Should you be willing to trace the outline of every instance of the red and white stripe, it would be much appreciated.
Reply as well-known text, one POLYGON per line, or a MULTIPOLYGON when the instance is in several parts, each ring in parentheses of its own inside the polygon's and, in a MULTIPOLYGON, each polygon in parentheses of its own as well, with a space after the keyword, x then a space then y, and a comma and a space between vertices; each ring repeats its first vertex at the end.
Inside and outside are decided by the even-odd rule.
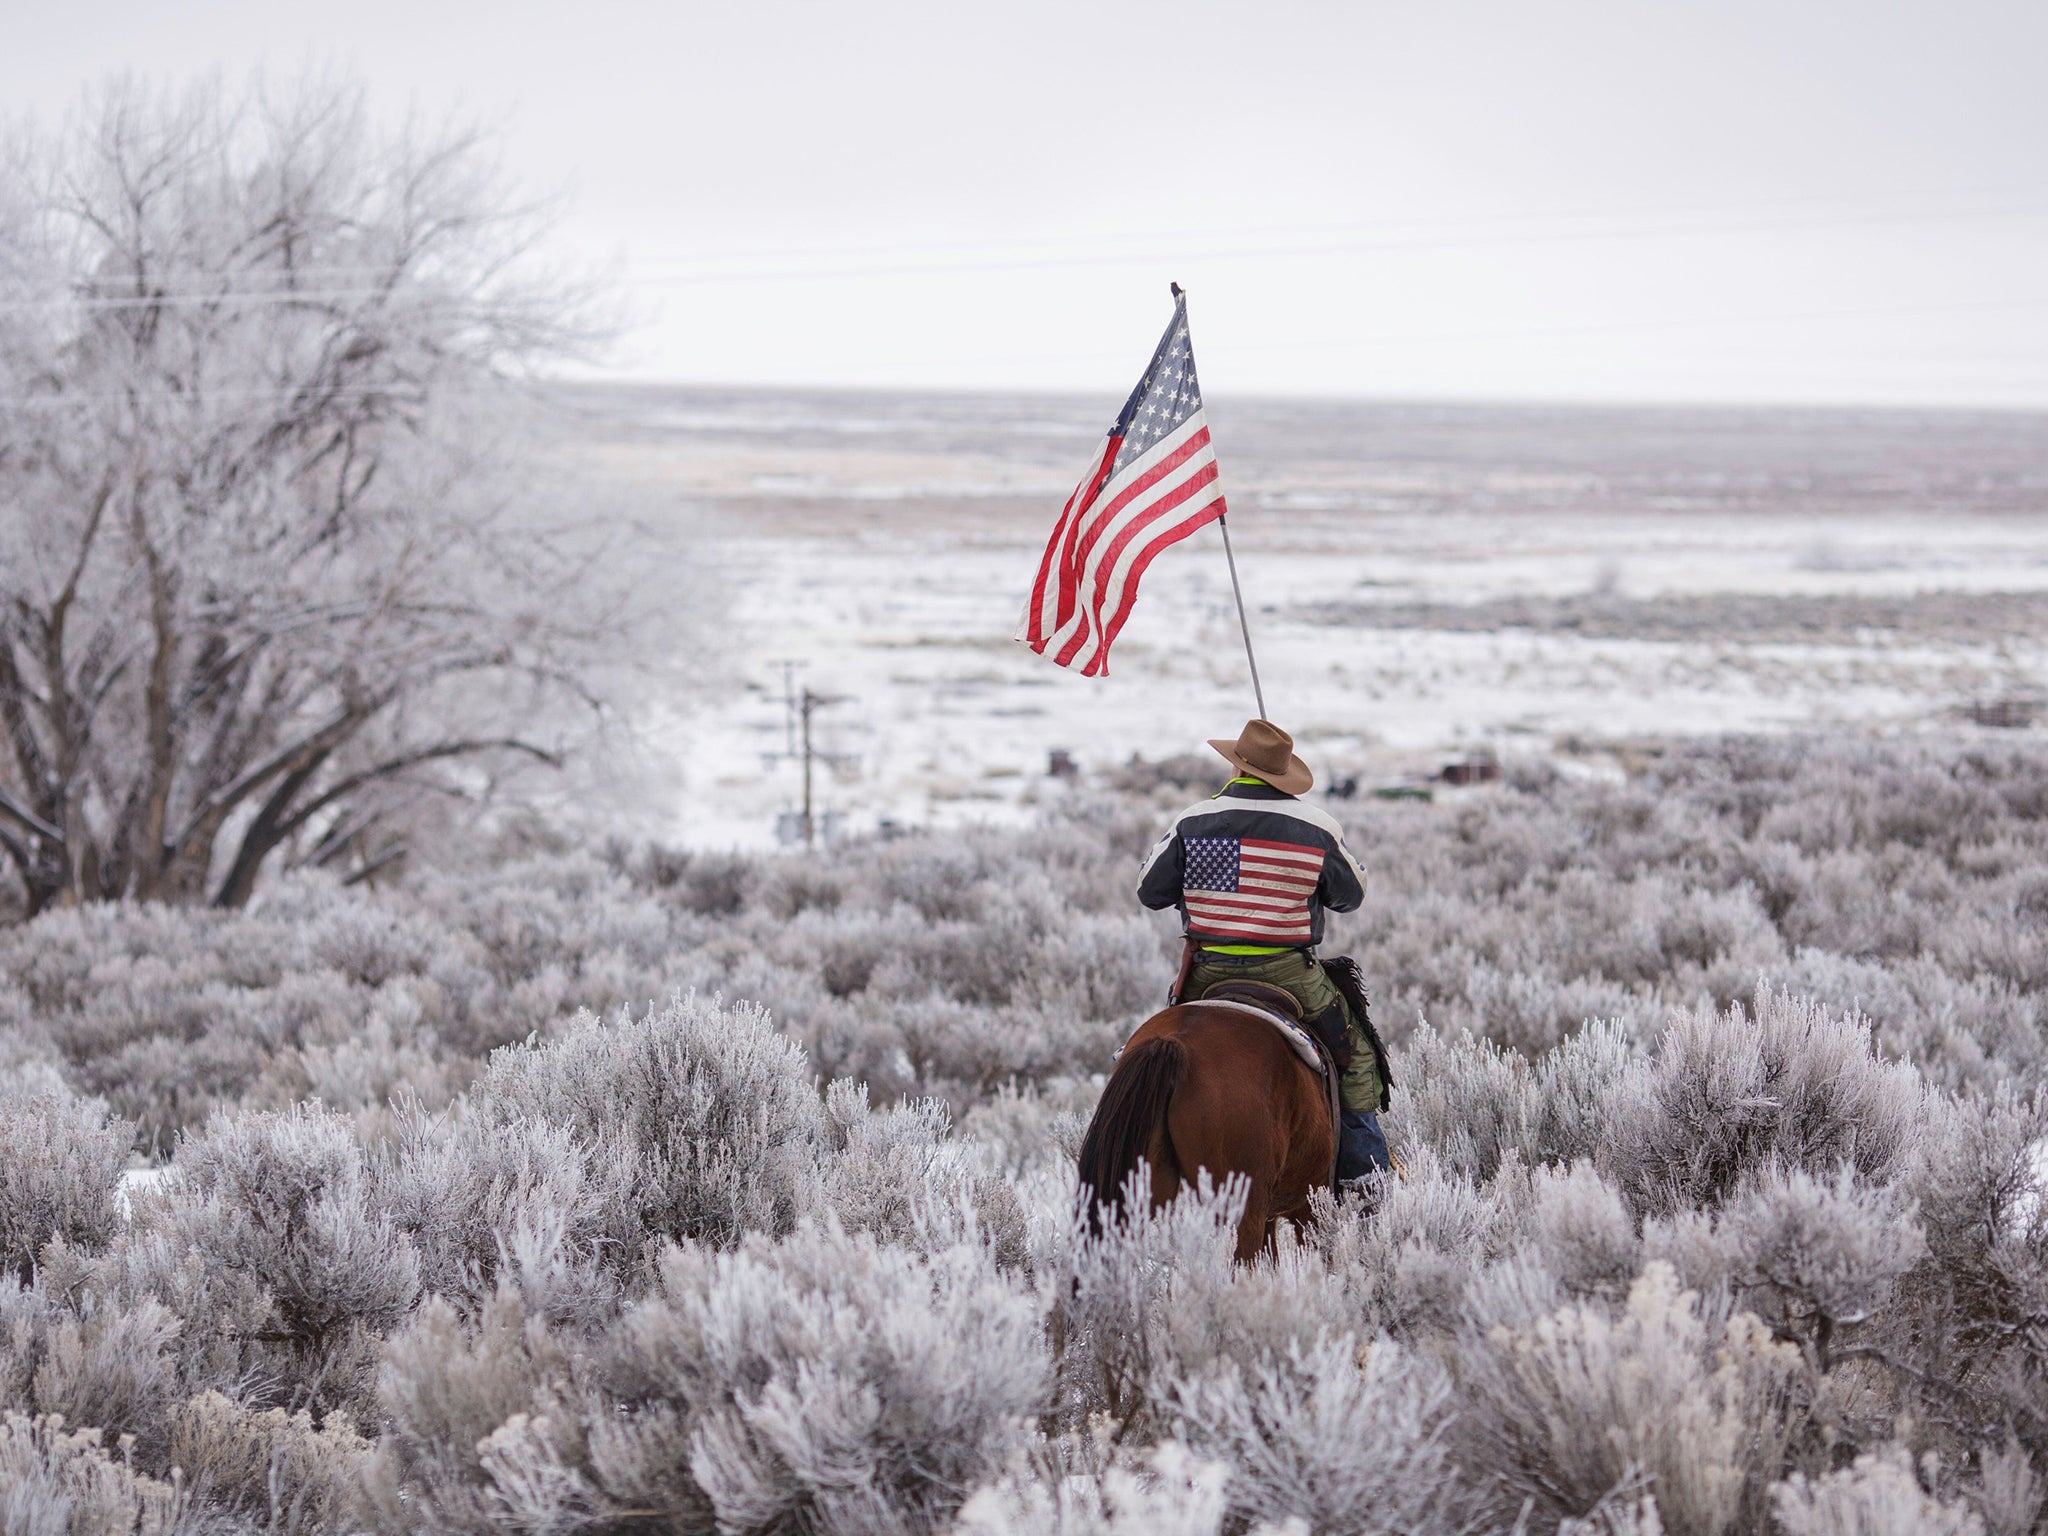
POLYGON ((1190 929, 1204 936, 1258 943, 1308 943, 1313 936, 1308 904, 1319 883, 1325 855, 1320 847, 1276 841, 1245 839, 1240 842, 1237 890, 1230 892, 1183 888, 1190 929))
POLYGON ((1124 440, 1112 434, 1069 500, 1048 543, 1017 636, 1039 654, 1091 677, 1106 674, 1109 649, 1128 617, 1144 571, 1163 549, 1227 512, 1204 413, 1200 410, 1109 481, 1108 475, 1124 440))

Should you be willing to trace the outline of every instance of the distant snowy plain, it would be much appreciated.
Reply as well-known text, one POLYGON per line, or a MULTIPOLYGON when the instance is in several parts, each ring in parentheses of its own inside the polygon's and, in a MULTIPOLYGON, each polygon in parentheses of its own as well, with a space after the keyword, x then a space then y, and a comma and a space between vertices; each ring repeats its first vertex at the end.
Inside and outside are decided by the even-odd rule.
MULTIPOLYGON (((2048 419, 2018 415, 1486 407, 1259 401, 1209 407, 1269 707, 1325 779, 1356 774, 1364 786, 1419 779, 1461 753, 1544 754, 1586 773, 1615 774, 1640 742, 1674 734, 1840 727, 1974 734, 1969 708, 2048 691, 2048 419)), ((787 686, 842 698, 815 714, 818 807, 847 829, 1021 819, 1058 787, 1046 775, 1055 750, 1089 769, 1190 751, 1254 712, 1220 539, 1214 528, 1166 552, 1153 567, 1103 680, 1055 669, 1010 638, 1044 540, 1114 401, 637 389, 580 391, 573 399, 572 470, 666 533, 702 608, 684 689, 643 711, 653 749, 678 775, 655 819, 673 839, 696 846, 766 847, 801 794, 787 686)))

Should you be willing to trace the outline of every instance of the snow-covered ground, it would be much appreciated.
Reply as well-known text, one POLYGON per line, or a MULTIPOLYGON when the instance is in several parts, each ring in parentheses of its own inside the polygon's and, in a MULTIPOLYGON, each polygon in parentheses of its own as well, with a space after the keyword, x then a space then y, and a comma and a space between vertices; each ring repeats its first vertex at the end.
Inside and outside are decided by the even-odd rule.
MULTIPOLYGON (((1319 769, 1393 780, 1471 750, 1554 754, 1598 766, 1606 748, 1650 735, 1854 724, 1893 730, 1973 731, 1965 706, 2048 691, 2048 420, 2026 417, 1444 408, 1262 402, 1210 407, 1269 706, 1319 769), (1596 611, 1584 634, 1568 612, 1530 626, 1515 616, 1512 599, 1554 599, 1596 611), (1484 604, 1509 604, 1515 627, 1475 630, 1469 605, 1484 604), (1718 619, 1717 594, 1748 598, 1718 619)), ((1062 749, 1087 768, 1199 749, 1203 737, 1234 733, 1253 707, 1220 541, 1212 528, 1156 562, 1104 680, 1068 675, 1012 642, 1018 606, 1056 512, 1113 402, 636 390, 586 396, 579 464, 673 521, 710 592, 699 689, 653 713, 653 740, 682 764, 671 835, 699 846, 764 845, 801 793, 785 699, 786 680, 845 699, 816 713, 819 801, 848 827, 1021 817, 1046 792, 1049 754, 1062 749)))

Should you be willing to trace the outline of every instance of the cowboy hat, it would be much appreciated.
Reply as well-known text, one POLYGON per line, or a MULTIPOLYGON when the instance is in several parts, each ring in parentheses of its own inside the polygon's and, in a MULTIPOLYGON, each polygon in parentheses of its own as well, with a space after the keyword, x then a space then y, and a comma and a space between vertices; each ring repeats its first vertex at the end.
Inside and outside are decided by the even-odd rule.
POLYGON ((1293 737, 1265 719, 1255 719, 1247 723, 1237 740, 1211 739, 1208 744, 1243 774, 1258 778, 1289 794, 1297 795, 1307 792, 1314 784, 1312 771, 1293 751, 1293 737))

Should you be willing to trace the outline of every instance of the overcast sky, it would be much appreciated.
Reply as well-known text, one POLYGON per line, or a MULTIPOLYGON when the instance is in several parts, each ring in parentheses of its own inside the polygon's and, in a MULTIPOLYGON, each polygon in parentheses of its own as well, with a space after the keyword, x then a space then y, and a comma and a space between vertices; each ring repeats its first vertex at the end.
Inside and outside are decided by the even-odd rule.
POLYGON ((351 0, 348 6, 101 0, 89 9, 0 0, 0 103, 56 116, 89 84, 124 68, 167 77, 336 61, 367 79, 383 108, 456 106, 503 121, 510 164, 529 185, 567 192, 563 246, 613 264, 636 321, 611 366, 632 377, 727 381, 1126 389, 1168 313, 1167 280, 1186 285, 1207 391, 1417 396, 2048 404, 2048 5, 1967 0, 1625 0, 1314 4, 926 3, 351 0))

